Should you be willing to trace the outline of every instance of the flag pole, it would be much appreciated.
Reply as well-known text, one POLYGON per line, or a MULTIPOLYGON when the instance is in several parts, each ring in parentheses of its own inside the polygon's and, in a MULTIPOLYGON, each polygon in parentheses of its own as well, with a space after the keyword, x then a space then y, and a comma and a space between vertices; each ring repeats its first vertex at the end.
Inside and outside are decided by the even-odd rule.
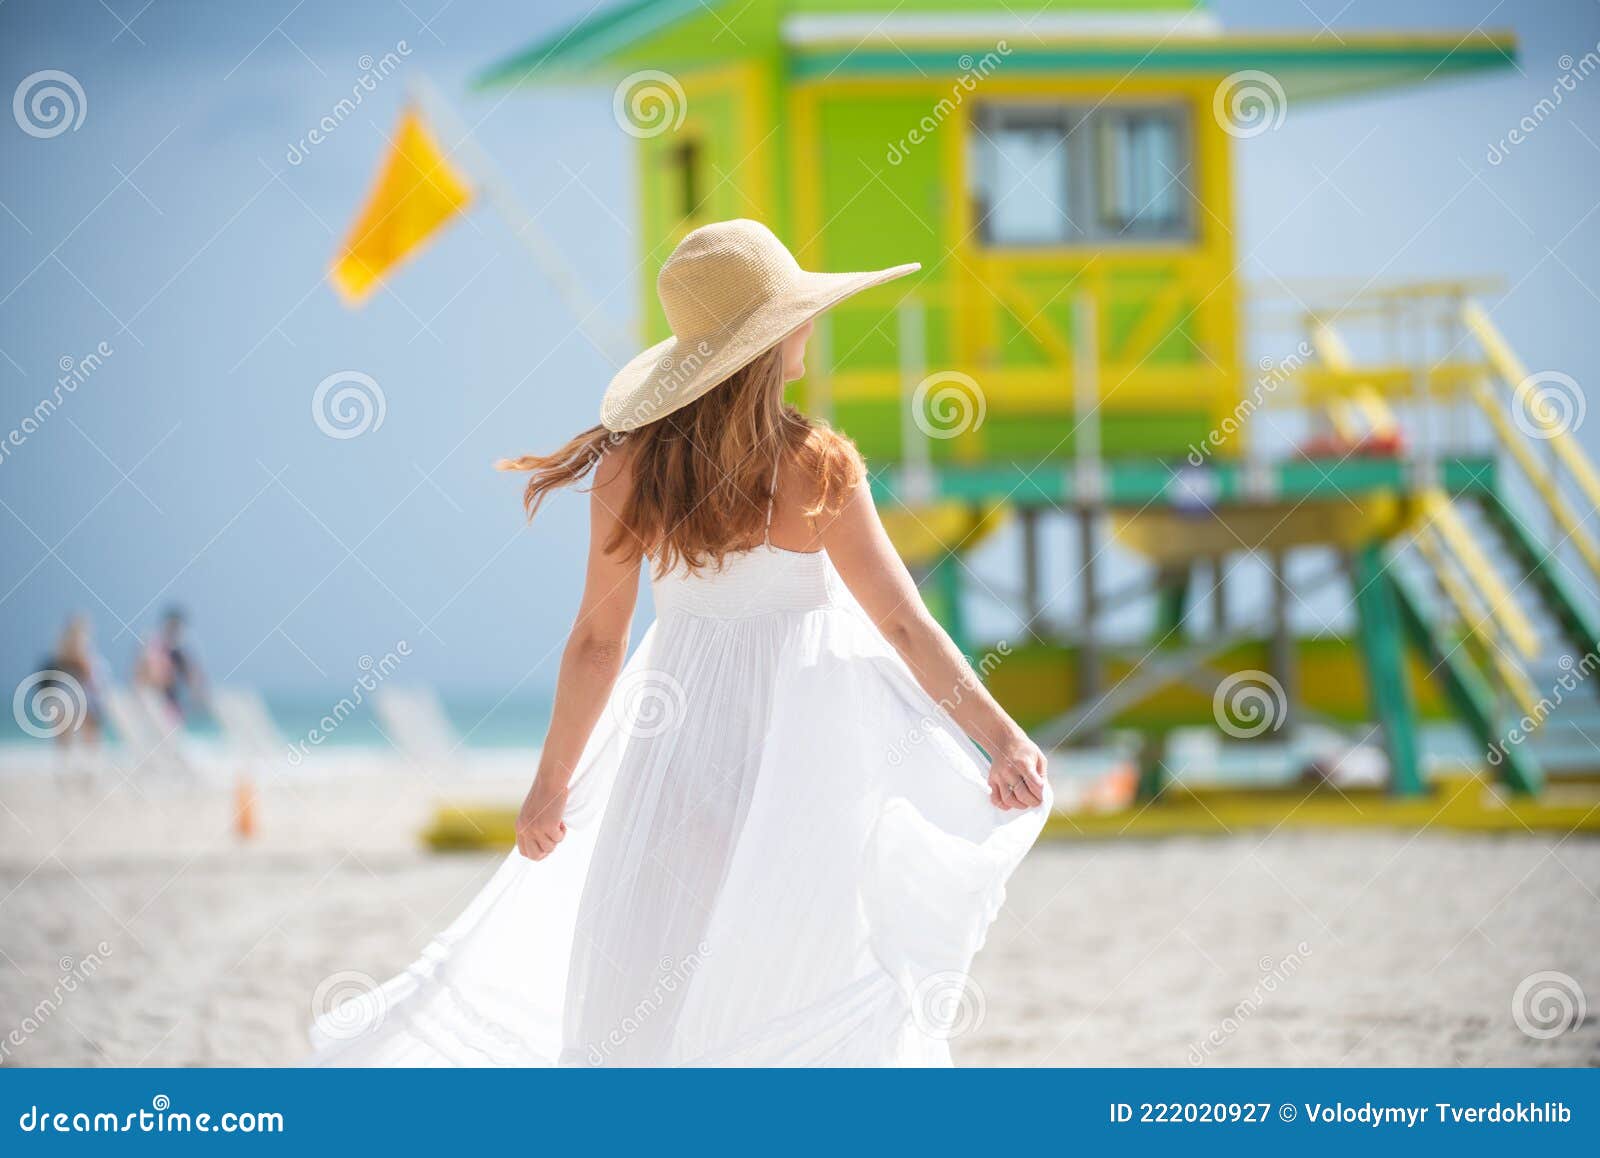
POLYGON ((448 147, 532 259, 553 284, 559 296, 577 320, 578 328, 593 347, 615 367, 620 367, 638 352, 638 343, 630 338, 629 327, 617 325, 602 309, 601 304, 584 285, 575 268, 555 246, 510 188, 487 153, 478 145, 452 107, 426 77, 416 77, 408 83, 409 94, 430 122, 439 123, 453 138, 448 147))

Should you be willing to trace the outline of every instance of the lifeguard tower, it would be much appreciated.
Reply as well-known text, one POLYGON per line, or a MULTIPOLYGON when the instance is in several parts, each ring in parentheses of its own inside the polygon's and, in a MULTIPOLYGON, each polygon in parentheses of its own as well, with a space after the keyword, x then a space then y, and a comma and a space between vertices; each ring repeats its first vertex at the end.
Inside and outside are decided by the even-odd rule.
MULTIPOLYGON (((972 657, 987 651, 967 630, 968 552, 1007 518, 1020 522, 1013 648, 983 669, 1001 700, 1053 747, 1130 729, 1147 737, 1139 788, 1149 797, 1165 790, 1162 736, 1197 723, 1252 736, 1300 719, 1380 724, 1389 792, 1403 798, 1427 791, 1417 721, 1453 715, 1510 795, 1538 792, 1547 768, 1523 735, 1600 686, 1562 692, 1562 675, 1589 676, 1600 632, 1588 586, 1600 573, 1600 543, 1585 517, 1600 505, 1600 479, 1573 438, 1559 383, 1528 371, 1480 303, 1490 283, 1288 288, 1253 313, 1236 273, 1232 155, 1294 105, 1509 66, 1516 51, 1510 35, 1479 31, 1251 35, 1223 30, 1204 4, 1172 0, 906 0, 638 0, 603 9, 489 69, 481 86, 601 82, 611 87, 619 125, 638 140, 639 230, 651 274, 688 229, 738 215, 767 221, 812 269, 854 269, 921 260, 920 277, 861 295, 823 320, 799 400, 853 437, 867 457, 893 532, 942 619, 972 657), (1337 552, 1325 581, 1342 586, 1359 613, 1352 638, 1294 638, 1289 615, 1315 584, 1283 581, 1289 553, 1311 547, 1337 552), (1197 614, 1241 557, 1268 567, 1274 594, 1251 623, 1197 614), (1075 522, 1078 573, 1069 599, 1047 598, 1040 580, 1040 529, 1052 518, 1075 522), (1269 406, 1312 416, 1305 440, 1273 459, 1252 446, 1253 420, 1269 406), (1135 647, 1112 647, 1098 629, 1109 610, 1146 600, 1152 635, 1135 647), (1139 582, 1109 591, 1098 560, 1111 540, 1148 563, 1139 582), (1263 364, 1243 364, 1247 325, 1278 325, 1282 353, 1263 364), (1241 726, 1224 700, 1242 672, 1261 679, 1241 726), (1523 515, 1507 495, 1507 465, 1538 509, 1523 515)), ((647 275, 640 283, 648 339, 665 331, 647 275)))

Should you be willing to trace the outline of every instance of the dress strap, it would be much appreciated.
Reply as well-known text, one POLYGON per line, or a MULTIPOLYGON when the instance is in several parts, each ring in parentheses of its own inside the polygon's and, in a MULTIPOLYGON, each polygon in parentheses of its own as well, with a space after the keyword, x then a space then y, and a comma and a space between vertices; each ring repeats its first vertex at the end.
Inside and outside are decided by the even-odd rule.
POLYGON ((767 509, 763 543, 766 546, 770 546, 770 531, 775 501, 776 486, 782 459, 781 453, 775 459, 769 491, 769 500, 767 509))

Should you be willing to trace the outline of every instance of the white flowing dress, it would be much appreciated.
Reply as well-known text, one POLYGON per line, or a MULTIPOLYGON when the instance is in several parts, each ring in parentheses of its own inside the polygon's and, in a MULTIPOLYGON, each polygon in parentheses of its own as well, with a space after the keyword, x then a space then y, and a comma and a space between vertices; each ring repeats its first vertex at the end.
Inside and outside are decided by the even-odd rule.
POLYGON ((727 558, 719 571, 668 574, 652 582, 658 616, 623 672, 570 787, 566 839, 542 862, 513 853, 473 902, 404 974, 324 1015, 312 1030, 317 1063, 343 1065, 949 1065, 951 1036, 971 1027, 982 998, 967 986, 967 973, 1003 900, 1005 881, 1041 831, 1049 806, 1001 812, 988 799, 985 758, 918 683, 850 595, 825 553, 793 553, 768 544, 727 558))

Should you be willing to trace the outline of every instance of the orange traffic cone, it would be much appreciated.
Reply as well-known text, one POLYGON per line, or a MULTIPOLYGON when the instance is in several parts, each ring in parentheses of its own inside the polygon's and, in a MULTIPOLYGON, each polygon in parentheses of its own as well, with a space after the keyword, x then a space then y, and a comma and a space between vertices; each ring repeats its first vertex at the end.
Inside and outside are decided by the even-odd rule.
POLYGON ((236 834, 241 840, 249 840, 255 836, 257 828, 257 798, 253 781, 247 772, 241 772, 236 780, 234 825, 236 834))

